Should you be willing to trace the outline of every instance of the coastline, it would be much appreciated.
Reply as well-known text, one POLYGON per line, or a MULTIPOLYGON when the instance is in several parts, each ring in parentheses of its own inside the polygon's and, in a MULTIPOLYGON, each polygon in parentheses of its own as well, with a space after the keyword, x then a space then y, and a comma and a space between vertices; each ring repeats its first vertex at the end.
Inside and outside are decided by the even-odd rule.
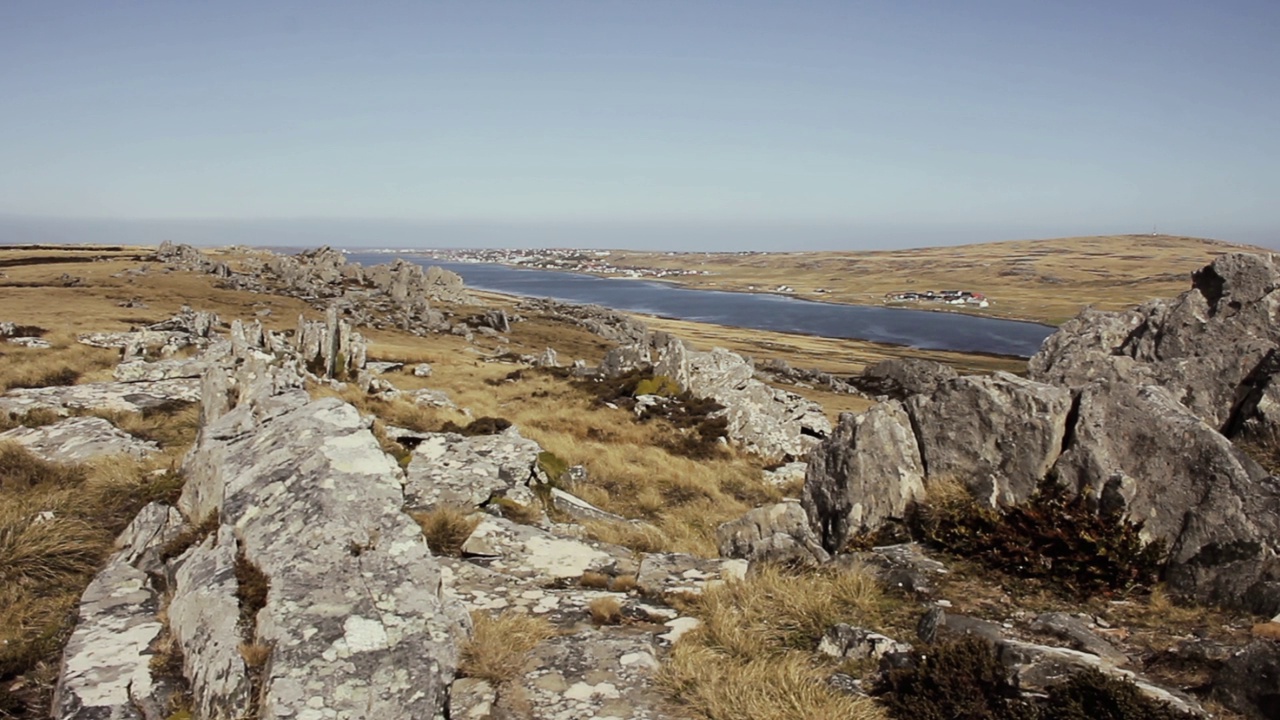
MULTIPOLYGON (((552 267, 532 266, 522 264, 491 262, 467 264, 486 265, 495 265, 515 269, 535 270, 587 276, 610 280, 641 281, 658 282, 690 290, 735 293, 747 295, 769 295, 834 306, 867 307, 946 313, 1037 325, 1053 329, 1060 327, 1061 323, 1054 324, 1047 319, 1038 319, 1013 315, 996 314, 957 307, 931 307, 922 303, 911 305, 902 304, 845 302, 772 291, 725 288, 711 288, 694 285, 674 277, 644 277, 622 276, 552 267)), ((452 260, 444 260, 416 253, 405 253, 418 257, 444 262, 460 262, 452 260)))

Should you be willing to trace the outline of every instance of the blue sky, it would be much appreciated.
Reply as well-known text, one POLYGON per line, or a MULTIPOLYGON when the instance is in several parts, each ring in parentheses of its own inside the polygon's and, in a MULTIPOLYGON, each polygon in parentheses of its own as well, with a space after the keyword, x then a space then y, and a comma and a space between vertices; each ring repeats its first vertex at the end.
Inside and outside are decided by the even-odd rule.
POLYGON ((463 245, 578 245, 713 249, 865 248, 1102 233, 1159 231, 1275 245, 1280 241, 1280 1, 1165 0, 792 2, 606 1, 584 2, 74 2, 7 0, 0 9, 0 239, 173 239, 210 242, 463 245))

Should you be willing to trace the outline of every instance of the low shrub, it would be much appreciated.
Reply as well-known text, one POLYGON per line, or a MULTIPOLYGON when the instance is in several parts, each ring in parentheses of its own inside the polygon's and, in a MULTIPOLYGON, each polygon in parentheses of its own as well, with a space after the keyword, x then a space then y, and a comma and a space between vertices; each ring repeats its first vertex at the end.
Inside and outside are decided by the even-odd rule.
POLYGON ((1189 720, 1192 716, 1143 695, 1131 681, 1110 677, 1092 668, 1085 669, 1050 687, 1044 698, 1022 697, 987 641, 973 637, 965 637, 930 647, 913 667, 894 669, 883 675, 872 689, 893 717, 903 720, 1189 720))
POLYGON ((671 398, 680 395, 682 391, 678 383, 666 375, 657 375, 639 380, 632 391, 632 396, 652 395, 671 398))
POLYGON ((440 431, 460 434, 466 436, 491 435, 501 433, 512 426, 511 421, 503 418, 486 416, 475 419, 465 426, 453 421, 448 421, 441 427, 440 431))
POLYGON ((610 597, 600 597, 591 601, 587 607, 594 623, 599 626, 620 624, 623 620, 622 606, 616 598, 610 597))
POLYGON ((951 553, 975 559, 1009 575, 1042 581, 1059 593, 1070 597, 1121 594, 1150 587, 1156 582, 1165 547, 1160 543, 1144 544, 1140 537, 1141 524, 1098 512, 1082 496, 1068 496, 1066 489, 1052 482, 1045 482, 1034 497, 1024 504, 999 511, 979 505, 961 490, 959 499, 949 492, 942 500, 913 509, 910 523, 915 534, 929 543, 951 553))

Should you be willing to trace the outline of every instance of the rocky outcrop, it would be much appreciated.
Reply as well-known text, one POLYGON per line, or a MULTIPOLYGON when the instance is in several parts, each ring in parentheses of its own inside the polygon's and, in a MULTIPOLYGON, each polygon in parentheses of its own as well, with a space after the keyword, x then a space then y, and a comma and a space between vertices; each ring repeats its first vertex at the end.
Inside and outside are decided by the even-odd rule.
POLYGON ((913 393, 900 405, 885 402, 854 420, 844 420, 831 437, 811 455, 803 498, 813 528, 829 551, 838 548, 851 533, 872 530, 901 515, 909 501, 926 499, 929 486, 938 481, 959 482, 981 503, 997 508, 1025 503, 1045 481, 1084 496, 1101 513, 1142 525, 1142 539, 1165 547, 1164 578, 1183 597, 1271 614, 1280 608, 1280 483, 1237 449, 1226 435, 1264 426, 1273 412, 1271 377, 1280 369, 1279 276, 1269 256, 1225 255, 1194 275, 1194 289, 1171 301, 1154 301, 1127 313, 1085 312, 1048 339, 1030 364, 1032 380, 1001 373, 988 377, 941 378, 939 373, 908 373, 901 364, 877 369, 878 375, 909 378, 897 387, 913 393), (913 463, 912 449, 919 450, 919 472, 913 463))
MULTIPOLYGON (((279 369, 263 368, 258 373, 277 377, 242 378, 239 404, 207 425, 184 465, 188 480, 180 505, 189 517, 202 518, 216 513, 223 531, 179 560, 179 568, 192 561, 204 568, 174 589, 176 599, 222 585, 229 591, 227 560, 255 567, 269 588, 251 628, 242 630, 244 641, 263 646, 271 656, 261 679, 260 717, 370 715, 382 717, 431 717, 442 708, 454 668, 463 615, 441 592, 441 570, 432 559, 417 525, 400 510, 404 503, 400 469, 380 449, 365 420, 350 406, 334 398, 311 401, 303 390, 274 391, 290 384, 279 369)), ((175 619, 174 631, 189 657, 226 658, 226 651, 208 646, 226 622, 210 609, 228 601, 222 596, 190 599, 195 608, 175 619)), ((238 704, 244 682, 220 674, 194 690, 200 707, 228 707, 238 704)))
POLYGON ((648 333, 647 327, 641 322, 627 315, 596 305, 578 305, 560 302, 549 299, 528 299, 523 301, 516 307, 522 312, 542 314, 548 318, 579 326, 607 340, 623 345, 641 344, 646 340, 648 333))
POLYGON ((1058 482, 1093 499, 1100 510, 1143 524, 1143 538, 1162 541, 1169 549, 1165 580, 1182 595, 1217 604, 1248 604, 1260 612, 1273 613, 1280 609, 1280 562, 1275 551, 1280 532, 1280 485, 1228 440, 1178 402, 1167 390, 1152 386, 1135 387, 1115 380, 1095 382, 1081 390, 1073 441, 1054 467, 1058 482))
POLYGON ((65 646, 53 706, 53 716, 66 720, 96 720, 100 719, 139 720, 164 717, 165 698, 150 669, 155 643, 165 630, 157 614, 161 608, 161 595, 148 578, 148 569, 155 566, 158 549, 181 531, 182 516, 173 509, 152 503, 139 514, 117 540, 115 552, 81 595, 76 628, 65 646))
POLYGON ((901 400, 914 395, 931 393, 943 383, 957 377, 956 371, 949 366, 932 361, 913 358, 891 358, 879 362, 865 369, 860 375, 850 379, 850 384, 869 396, 880 396, 901 400))
POLYGON ((117 428, 105 419, 97 417, 74 417, 45 426, 32 428, 22 427, 0 433, 0 442, 14 442, 23 446, 36 455, 52 462, 83 462, 102 457, 121 455, 142 458, 159 450, 156 443, 139 439, 117 428))
POLYGON ((1280 343, 1280 323, 1274 321, 1280 308, 1280 273, 1271 256, 1236 253, 1223 255, 1192 276, 1193 289, 1172 300, 1156 300, 1123 314, 1087 311, 1051 336, 1029 363, 1032 378, 1075 388, 1097 379, 1111 379, 1163 387, 1209 425, 1231 436, 1239 434, 1271 384, 1280 365, 1274 359, 1280 343))
POLYGON ((830 553, 839 551, 848 537, 880 527, 889 520, 904 518, 909 505, 925 496, 924 469, 908 415, 900 403, 888 400, 861 414, 844 414, 829 439, 810 454, 803 496, 803 506, 823 547, 830 553))
POLYGON ((214 274, 225 287, 262 293, 276 293, 301 298, 322 311, 336 306, 340 314, 354 324, 379 328, 396 328, 419 334, 448 331, 452 325, 430 304, 435 301, 457 304, 474 304, 474 300, 466 291, 460 276, 438 267, 424 268, 398 257, 390 263, 367 268, 348 262, 344 253, 328 247, 305 251, 296 255, 258 254, 245 259, 235 271, 224 263, 209 262, 199 251, 184 245, 163 247, 158 258, 177 268, 214 274))
POLYGON ((677 338, 666 333, 657 333, 645 343, 616 348, 607 354, 599 370, 604 376, 618 376, 649 367, 655 376, 666 376, 694 397, 713 400, 724 408, 714 414, 726 418, 728 438, 750 452, 769 458, 789 460, 802 458, 830 432, 831 426, 819 405, 798 395, 774 388, 755 378, 752 365, 744 357, 720 348, 707 352, 691 351, 677 338))

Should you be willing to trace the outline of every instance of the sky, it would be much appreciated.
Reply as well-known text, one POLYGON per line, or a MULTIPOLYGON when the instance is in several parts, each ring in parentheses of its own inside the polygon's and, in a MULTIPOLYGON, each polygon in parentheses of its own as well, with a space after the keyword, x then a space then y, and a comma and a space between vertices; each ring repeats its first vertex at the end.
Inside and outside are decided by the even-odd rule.
POLYGON ((0 16, 0 242, 63 240, 376 246, 581 246, 703 250, 862 249, 1092 234, 1159 232, 1278 246, 1280 237, 1280 8, 1278 0, 1074 0, 1067 2, 916 0, 717 0, 242 2, 4 0, 0 16))

